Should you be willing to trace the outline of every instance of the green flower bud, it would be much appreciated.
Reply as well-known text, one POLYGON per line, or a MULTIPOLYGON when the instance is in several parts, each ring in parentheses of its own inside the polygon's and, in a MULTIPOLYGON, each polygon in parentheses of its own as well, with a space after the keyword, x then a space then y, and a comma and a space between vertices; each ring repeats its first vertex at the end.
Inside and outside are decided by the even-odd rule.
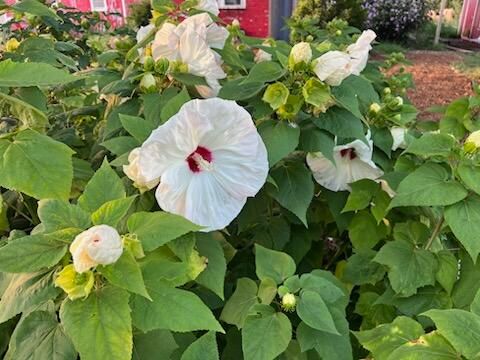
POLYGON ((80 298, 86 298, 90 293, 93 287, 94 283, 94 275, 92 271, 87 271, 83 273, 77 273, 74 268, 73 263, 63 268, 58 274, 54 282, 56 287, 60 287, 68 296, 69 300, 74 300, 80 298))
POLYGON ((306 103, 313 105, 318 108, 319 112, 324 112, 331 106, 335 103, 335 102, 331 94, 329 85, 322 82, 317 79, 312 77, 305 84, 302 89, 303 96, 306 103))
POLYGON ((402 97, 399 96, 398 95, 395 99, 398 106, 402 106, 404 102, 402 97))
POLYGON ((168 59, 164 58, 160 58, 160 59, 156 61, 155 66, 155 72, 159 74, 164 75, 168 72, 169 66, 170 64, 168 59))
POLYGON ((289 91, 287 87, 281 82, 277 82, 268 86, 263 96, 262 100, 270 105, 273 110, 275 110, 279 108, 286 103, 289 96, 289 91))
POLYGON ((282 298, 282 306, 283 310, 290 312, 292 312, 295 310, 296 306, 296 299, 295 295, 291 293, 286 293, 282 298))
POLYGON ((384 88, 383 92, 386 96, 387 95, 391 94, 391 89, 389 87, 385 87, 387 88, 384 88))
POLYGON ((145 56, 144 59, 144 63, 143 65, 144 71, 148 72, 153 70, 155 66, 155 62, 151 56, 145 56))
POLYGON ((308 42, 312 42, 314 39, 315 38, 311 35, 309 35, 306 37, 306 41, 308 42))
POLYGON ((140 88, 142 92, 147 93, 153 93, 157 91, 156 80, 154 76, 150 73, 145 73, 142 78, 140 82, 140 88))
POLYGON ((341 36, 342 35, 342 31, 341 30, 337 30, 335 33, 336 36, 341 36))

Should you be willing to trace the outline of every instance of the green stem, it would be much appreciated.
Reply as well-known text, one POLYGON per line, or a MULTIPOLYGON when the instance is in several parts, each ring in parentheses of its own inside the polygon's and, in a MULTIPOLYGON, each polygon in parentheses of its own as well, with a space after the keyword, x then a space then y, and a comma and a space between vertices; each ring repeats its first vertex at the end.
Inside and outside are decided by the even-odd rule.
POLYGON ((425 246, 425 249, 428 250, 431 246, 434 240, 439 234, 442 228, 444 221, 445 220, 443 215, 442 215, 436 225, 428 241, 425 246))

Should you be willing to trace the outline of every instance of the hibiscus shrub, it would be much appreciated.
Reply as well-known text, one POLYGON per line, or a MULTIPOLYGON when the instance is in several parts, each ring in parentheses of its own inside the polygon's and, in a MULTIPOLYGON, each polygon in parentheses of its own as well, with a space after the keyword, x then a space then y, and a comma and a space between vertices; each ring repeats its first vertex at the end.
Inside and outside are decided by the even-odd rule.
POLYGON ((0 354, 6 359, 203 359, 271 360, 276 359, 476 359, 480 350, 478 234, 480 221, 479 92, 451 103, 439 123, 416 122, 417 112, 404 95, 412 79, 402 71, 383 71, 404 59, 398 53, 381 63, 367 61, 376 33, 353 31, 334 38, 294 44, 246 37, 236 22, 225 26, 217 17, 216 1, 152 1, 153 19, 134 36, 129 28, 107 34, 95 33, 62 41, 62 30, 51 37, 51 27, 61 29, 62 10, 55 11, 33 0, 25 0, 7 9, 16 12, 16 22, 26 13, 39 18, 37 25, 14 41, 5 38, 0 65, 0 155, 0 229, 4 235, 0 241, 0 354), (28 47, 47 38, 49 47, 28 47))

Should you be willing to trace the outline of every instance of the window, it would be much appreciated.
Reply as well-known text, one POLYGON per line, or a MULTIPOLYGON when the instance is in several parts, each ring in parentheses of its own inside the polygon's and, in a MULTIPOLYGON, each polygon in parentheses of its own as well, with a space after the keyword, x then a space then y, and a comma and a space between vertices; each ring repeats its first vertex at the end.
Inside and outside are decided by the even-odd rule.
POLYGON ((246 7, 246 0, 217 0, 219 5, 219 8, 222 9, 245 9, 246 7))
POLYGON ((90 0, 91 10, 92 11, 102 11, 104 12, 108 10, 107 5, 107 1, 105 0, 90 0))

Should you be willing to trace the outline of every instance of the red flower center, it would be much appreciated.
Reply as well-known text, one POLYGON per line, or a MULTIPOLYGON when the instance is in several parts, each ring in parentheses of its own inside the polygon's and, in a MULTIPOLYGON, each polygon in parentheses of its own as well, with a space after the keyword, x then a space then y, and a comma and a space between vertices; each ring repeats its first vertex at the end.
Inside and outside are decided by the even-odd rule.
POLYGON ((207 170, 208 166, 212 161, 212 152, 208 149, 199 145, 196 150, 189 155, 186 159, 189 167, 192 172, 197 173, 203 170, 207 170))
POLYGON ((346 157, 347 157, 351 160, 355 159, 357 156, 355 149, 351 148, 347 148, 349 149, 344 149, 340 151, 340 155, 345 158, 346 157))

